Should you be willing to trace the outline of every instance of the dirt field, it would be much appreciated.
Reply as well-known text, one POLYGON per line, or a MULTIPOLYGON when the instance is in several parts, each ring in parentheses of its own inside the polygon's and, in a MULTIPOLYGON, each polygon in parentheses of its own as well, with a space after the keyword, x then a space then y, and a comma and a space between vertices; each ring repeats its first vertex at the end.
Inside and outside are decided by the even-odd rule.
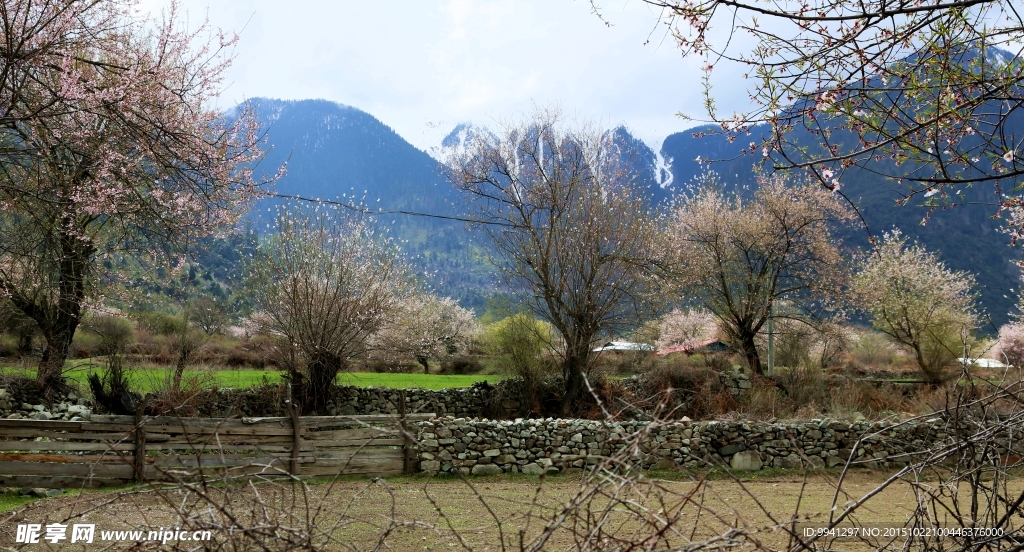
MULTIPOLYGON (((661 530, 665 537, 660 547, 698 542, 733 533, 717 544, 786 549, 791 539, 779 526, 795 517, 813 525, 826 521, 836 493, 836 475, 817 474, 806 477, 796 474, 737 481, 726 479, 706 481, 651 479, 623 487, 612 480, 601 487, 582 486, 582 476, 561 476, 545 479, 502 476, 467 480, 414 478, 397 480, 313 482, 305 493, 299 484, 266 483, 243 487, 213 486, 198 490, 217 502, 230 504, 227 512, 211 512, 209 504, 176 491, 135 493, 89 492, 38 501, 0 516, 0 547, 15 546, 15 527, 20 523, 94 523, 99 530, 150 529, 189 526, 173 510, 182 507, 185 518, 224 519, 232 515, 238 526, 259 527, 280 539, 270 549, 287 548, 288 528, 318 527, 316 540, 328 549, 372 549, 381 544, 392 550, 501 550, 502 538, 512 550, 533 542, 554 519, 563 523, 538 549, 549 550, 573 549, 584 535, 600 535, 609 546, 617 540, 639 540, 661 530), (562 516, 565 505, 582 496, 586 497, 576 515, 562 516)), ((911 485, 899 482, 867 501, 856 517, 861 524, 903 523, 916 504, 911 485)), ((887 474, 857 470, 848 474, 835 501, 840 508, 875 488, 887 474)), ((129 542, 95 543, 81 549, 129 548, 129 542)), ((854 541, 831 543, 841 549, 874 548, 854 541)), ((1008 492, 1022 492, 1024 481, 1012 480, 1008 492)), ((48 544, 27 545, 26 550, 47 549, 48 544)), ((155 542, 139 548, 155 549, 155 542)), ((65 543, 55 548, 74 548, 65 543)))

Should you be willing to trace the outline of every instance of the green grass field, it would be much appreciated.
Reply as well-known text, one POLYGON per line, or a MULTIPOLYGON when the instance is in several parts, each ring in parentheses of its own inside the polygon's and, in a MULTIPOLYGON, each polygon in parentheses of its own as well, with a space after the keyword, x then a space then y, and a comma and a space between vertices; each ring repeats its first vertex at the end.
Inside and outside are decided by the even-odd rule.
MULTIPOLYGON (((497 382, 503 378, 498 375, 452 375, 389 373, 348 372, 339 374, 337 382, 341 385, 368 387, 439 389, 467 387, 478 381, 497 382)), ((185 378, 204 388, 244 388, 268 382, 273 384, 280 383, 282 372, 259 370, 202 368, 185 371, 185 378)), ((149 365, 131 370, 130 376, 136 388, 144 392, 165 388, 173 373, 172 368, 149 365)), ((86 360, 69 361, 69 369, 64 373, 73 382, 77 382, 83 389, 87 387, 87 375, 92 372, 105 372, 105 366, 86 360)), ((36 369, 16 366, 0 367, 0 373, 34 377, 36 369)))

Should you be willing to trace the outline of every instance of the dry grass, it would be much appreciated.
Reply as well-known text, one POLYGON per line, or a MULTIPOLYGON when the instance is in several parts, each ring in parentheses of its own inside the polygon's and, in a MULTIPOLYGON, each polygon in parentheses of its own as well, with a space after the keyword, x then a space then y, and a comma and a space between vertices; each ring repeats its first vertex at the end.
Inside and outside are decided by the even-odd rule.
MULTIPOLYGON (((544 527, 581 491, 581 477, 563 476, 545 479, 500 476, 467 480, 413 478, 393 480, 317 482, 295 492, 295 483, 266 483, 232 490, 233 500, 240 502, 259 493, 270 506, 318 510, 316 521, 333 535, 327 549, 372 549, 381 544, 381 535, 387 533, 384 543, 390 550, 442 550, 466 546, 475 550, 500 550, 502 538, 512 550, 540 535, 544 527)), ((795 474, 734 480, 671 480, 647 478, 625 491, 629 495, 618 497, 645 506, 656 516, 679 516, 670 530, 672 543, 679 546, 715 538, 737 527, 754 530, 737 539, 745 547, 787 548, 790 537, 780 525, 796 517, 810 524, 826 521, 836 490, 836 475, 820 473, 806 476, 795 474)), ((97 524, 97 530, 139 527, 172 527, 180 523, 168 502, 151 493, 123 494, 89 492, 33 502, 0 518, 0 547, 13 546, 15 525, 22 522, 47 523, 71 519, 97 524)), ((861 524, 903 522, 917 504, 910 482, 888 486, 858 509, 858 519, 861 524)), ((878 487, 889 474, 857 470, 846 475, 837 499, 840 506, 878 487)), ((623 538, 636 538, 644 528, 623 511, 622 501, 608 515, 621 518, 610 523, 623 538)), ((581 527, 568 524, 551 536, 543 549, 572 549, 581 527)), ((1011 480, 1010 492, 1024 491, 1024 478, 1011 480)), ((597 501, 588 508, 598 515, 601 502, 597 501)), ((843 542, 843 549, 855 544, 843 542)))

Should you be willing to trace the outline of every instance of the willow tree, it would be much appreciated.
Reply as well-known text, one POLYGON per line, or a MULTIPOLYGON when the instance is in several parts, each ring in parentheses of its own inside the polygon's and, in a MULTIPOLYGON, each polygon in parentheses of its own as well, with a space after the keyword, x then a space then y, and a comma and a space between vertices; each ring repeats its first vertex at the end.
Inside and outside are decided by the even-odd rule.
POLYGON ((505 127, 499 135, 477 134, 465 148, 451 153, 448 162, 453 182, 468 195, 497 252, 494 260, 509 288, 535 316, 552 324, 564 344, 558 349, 565 385, 561 408, 564 414, 577 399, 584 385, 584 374, 591 368, 591 350, 597 337, 623 330, 636 324, 651 282, 647 275, 656 233, 647 198, 635 188, 628 152, 618 147, 610 134, 586 127, 568 128, 562 125, 556 112, 538 112, 532 119, 505 127))
POLYGON ((296 362, 291 367, 294 393, 307 413, 324 412, 338 373, 355 357, 363 355, 367 340, 401 315, 404 303, 415 295, 416 283, 412 271, 394 244, 378 233, 365 220, 348 217, 336 211, 309 211, 295 209, 283 211, 278 219, 276 231, 261 242, 255 255, 246 264, 245 287, 270 332, 283 337, 288 346, 294 348, 296 362))
POLYGON ((97 278, 110 276, 113 264, 100 261, 126 253, 157 255, 179 251, 182 237, 212 232, 235 220, 241 206, 259 190, 251 168, 261 155, 255 119, 247 108, 228 120, 213 104, 230 61, 229 50, 234 39, 200 30, 182 30, 173 11, 157 22, 134 17, 131 1, 68 2, 7 2, 0 16, 12 18, 12 11, 43 20, 51 16, 60 22, 48 29, 49 55, 24 55, 11 62, 12 43, 26 49, 25 25, 9 25, 0 29, 0 42, 8 48, 0 74, 5 111, 0 126, 0 291, 37 324, 47 344, 36 376, 39 386, 49 389, 59 382, 71 341, 97 278))
POLYGON ((848 282, 846 257, 835 234, 836 225, 851 221, 852 215, 840 198, 830 191, 808 184, 788 185, 780 176, 761 179, 759 188, 750 200, 744 200, 740 194, 727 195, 710 186, 699 189, 694 195, 680 199, 666 222, 663 268, 680 295, 713 313, 726 337, 740 348, 753 372, 762 373, 762 366, 755 339, 772 314, 772 304, 784 297, 790 303, 802 308, 804 320, 810 320, 810 309, 839 298, 848 282))

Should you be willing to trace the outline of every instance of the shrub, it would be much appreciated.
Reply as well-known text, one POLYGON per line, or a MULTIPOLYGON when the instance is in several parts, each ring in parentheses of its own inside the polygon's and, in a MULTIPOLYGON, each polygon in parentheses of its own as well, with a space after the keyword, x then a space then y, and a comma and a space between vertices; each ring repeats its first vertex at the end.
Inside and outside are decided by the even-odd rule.
POLYGON ((134 414, 136 407, 142 400, 142 396, 131 389, 132 383, 129 371, 124 368, 118 357, 112 357, 107 370, 101 374, 91 373, 87 376, 89 386, 94 398, 94 404, 107 413, 118 415, 130 415, 134 414))
POLYGON ((813 329, 802 323, 784 319, 776 320, 775 355, 775 366, 780 367, 787 367, 808 366, 812 365, 811 356, 811 348, 815 338, 813 329))
POLYGON ((129 345, 135 341, 134 329, 130 321, 121 317, 106 315, 91 315, 85 319, 84 328, 99 337, 99 341, 96 346, 97 354, 106 356, 123 354, 129 345))
POLYGON ((828 407, 829 414, 834 417, 845 419, 849 419, 854 417, 858 413, 862 414, 867 411, 868 399, 869 392, 866 392, 865 387, 847 379, 844 379, 835 386, 830 388, 828 407))
POLYGON ((874 414, 903 410, 905 405, 905 399, 903 393, 898 384, 885 383, 878 385, 872 385, 866 382, 862 382, 861 385, 866 386, 869 391, 867 397, 869 410, 874 414))
POLYGON ((781 370, 776 374, 775 379, 779 386, 783 389, 795 408, 814 405, 820 406, 824 405, 829 396, 827 383, 823 373, 820 369, 803 365, 785 370, 781 370))
POLYGON ((720 416, 736 409, 737 405, 736 400, 721 382, 718 373, 705 365, 701 357, 677 357, 659 363, 644 376, 644 400, 638 406, 661 410, 662 414, 672 417, 688 416, 696 419, 720 416))
POLYGON ((866 330, 854 331, 849 343, 848 352, 853 363, 875 369, 891 366, 895 362, 898 352, 893 343, 885 336, 878 332, 866 330))
POLYGON ((453 374, 460 375, 480 373, 483 369, 482 364, 474 357, 463 356, 454 358, 442 365, 441 374, 453 374))
POLYGON ((166 336, 181 333, 184 327, 183 321, 177 317, 166 313, 158 312, 146 312, 138 315, 138 324, 144 329, 156 335, 166 336))
POLYGON ((727 372, 732 371, 733 365, 728 355, 720 353, 715 353, 713 354, 703 355, 703 362, 705 366, 717 372, 727 372))
POLYGON ((192 372, 183 375, 178 385, 174 385, 172 372, 168 371, 166 375, 156 382, 155 390, 149 399, 147 405, 147 411, 153 415, 189 417, 199 416, 201 407, 212 398, 216 398, 216 387, 213 374, 209 372, 192 372))
POLYGON ((418 367, 415 363, 393 360, 381 360, 375 359, 366 362, 365 367, 368 371, 379 373, 410 373, 419 371, 418 367))
POLYGON ((19 346, 19 339, 15 336, 4 334, 0 336, 0 357, 8 358, 9 357, 16 357, 20 355, 19 346))
POLYGON ((744 418, 760 420, 785 417, 791 413, 791 409, 785 395, 772 380, 765 378, 756 378, 752 383, 752 387, 744 393, 739 400, 738 411, 744 418))
POLYGON ((551 348, 553 337, 553 331, 550 324, 537 320, 525 314, 520 313, 506 318, 488 326, 484 331, 483 340, 488 351, 497 357, 499 367, 506 373, 522 380, 525 389, 524 400, 530 403, 536 403, 540 400, 536 395, 542 380, 557 369, 552 359, 543 357, 543 353, 551 348))
POLYGON ((651 354, 645 351, 610 351, 602 352, 595 360, 593 366, 593 371, 605 374, 630 375, 641 371, 645 361, 651 354))
POLYGON ((86 332, 77 332, 73 338, 69 354, 70 358, 89 358, 99 354, 99 347, 101 340, 100 336, 86 332))

